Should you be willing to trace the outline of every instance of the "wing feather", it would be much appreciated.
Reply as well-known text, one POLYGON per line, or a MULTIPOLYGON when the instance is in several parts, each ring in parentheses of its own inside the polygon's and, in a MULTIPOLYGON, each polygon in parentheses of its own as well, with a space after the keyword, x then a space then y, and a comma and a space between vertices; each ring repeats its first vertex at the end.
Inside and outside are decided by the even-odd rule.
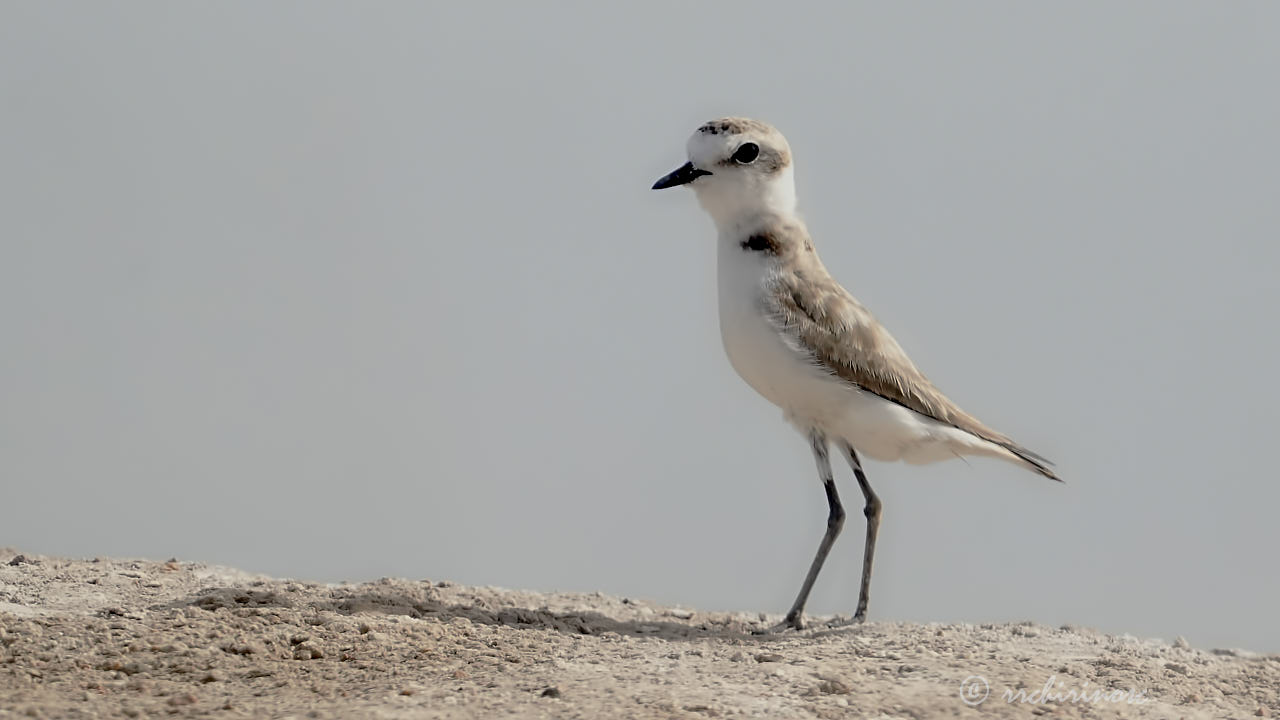
POLYGON ((763 300, 767 315, 791 345, 807 352, 820 367, 855 386, 937 421, 950 425, 1009 450, 1044 475, 1056 479, 1045 459, 1017 445, 1008 437, 988 427, 950 401, 912 362, 897 342, 869 311, 831 277, 814 254, 810 253, 807 262, 792 262, 781 268, 766 285, 763 300))

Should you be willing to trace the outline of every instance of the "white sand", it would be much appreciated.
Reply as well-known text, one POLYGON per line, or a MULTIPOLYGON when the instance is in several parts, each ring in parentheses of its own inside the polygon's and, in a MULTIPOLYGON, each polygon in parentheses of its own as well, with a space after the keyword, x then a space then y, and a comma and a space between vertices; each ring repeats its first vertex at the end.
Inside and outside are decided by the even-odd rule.
POLYGON ((51 558, 31 555, 11 565, 17 551, 0 549, 0 718, 196 717, 443 718, 695 718, 741 716, 769 718, 930 717, 951 715, 1170 718, 1256 717, 1280 712, 1280 656, 1194 648, 1076 629, 1027 625, 922 625, 882 623, 780 635, 756 635, 779 617, 678 610, 600 594, 536 593, 391 579, 360 585, 328 585, 268 578, 195 563, 51 558), (1042 688, 1052 678, 1055 692, 1117 691, 1118 702, 1044 702, 1042 688), (975 710, 961 701, 961 683, 970 676, 984 676, 991 695, 975 710), (1025 702, 1007 702, 1002 695, 1021 688, 1025 702))

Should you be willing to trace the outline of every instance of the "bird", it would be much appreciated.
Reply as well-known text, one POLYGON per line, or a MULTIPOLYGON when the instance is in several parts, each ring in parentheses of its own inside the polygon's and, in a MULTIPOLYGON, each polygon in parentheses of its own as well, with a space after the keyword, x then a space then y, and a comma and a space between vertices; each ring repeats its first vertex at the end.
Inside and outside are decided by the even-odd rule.
POLYGON ((984 424, 949 400, 913 363, 895 339, 858 300, 834 279, 822 262, 806 226, 798 216, 792 150, 783 135, 770 124, 742 117, 726 117, 701 124, 686 143, 688 161, 652 184, 653 190, 689 186, 716 226, 719 329, 724 350, 733 369, 755 391, 783 411, 784 418, 808 439, 828 503, 827 527, 797 596, 778 629, 804 630, 807 598, 846 519, 828 457, 833 443, 851 467, 864 499, 866 529, 859 596, 852 623, 866 622, 875 549, 883 505, 867 479, 861 457, 922 465, 964 456, 995 457, 1060 482, 1051 462, 984 424))

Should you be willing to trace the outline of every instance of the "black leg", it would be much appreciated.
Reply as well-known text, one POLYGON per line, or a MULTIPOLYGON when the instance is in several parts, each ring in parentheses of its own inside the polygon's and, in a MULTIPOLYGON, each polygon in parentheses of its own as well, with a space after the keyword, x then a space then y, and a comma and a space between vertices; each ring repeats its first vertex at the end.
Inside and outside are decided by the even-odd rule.
POLYGON ((865 622, 869 601, 869 589, 876 541, 881 515, 881 502, 872 489, 863 471, 858 455, 852 446, 846 442, 841 441, 842 449, 854 472, 865 499, 864 514, 867 521, 867 525, 860 593, 854 618, 855 622, 865 622))
POLYGON ((815 431, 810 434, 811 444, 820 476, 826 493, 829 506, 829 514, 826 530, 800 591, 784 622, 795 630, 803 629, 803 611, 813 585, 835 540, 841 531, 845 517, 845 512, 840 502, 828 455, 827 438, 819 432, 815 431))

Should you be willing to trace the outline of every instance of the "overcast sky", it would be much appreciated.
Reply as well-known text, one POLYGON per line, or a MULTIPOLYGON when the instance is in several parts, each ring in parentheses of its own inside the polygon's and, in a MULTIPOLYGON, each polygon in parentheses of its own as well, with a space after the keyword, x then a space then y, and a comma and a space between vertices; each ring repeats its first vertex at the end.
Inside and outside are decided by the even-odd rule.
MULTIPOLYGON (((0 543, 33 553, 175 557, 325 581, 397 575, 540 589, 596 590, 703 608, 785 612, 823 531, 827 506, 805 441, 731 372, 720 345, 715 308, 714 230, 688 191, 650 192, 652 181, 684 161, 684 140, 704 120, 733 113, 773 122, 792 142, 801 208, 828 268, 891 329, 921 368, 960 405, 1058 464, 1065 486, 984 458, 922 467, 869 462, 868 475, 885 503, 871 607, 872 620, 1069 623, 1210 645, 1280 651, 1276 442, 1280 152, 1280 5, 1261 2, 814 4, 808 10, 739 0, 732 3, 647 3, 626 13, 611 4, 349 3, 3 3, 0 21, 0 543)), ((855 511, 816 586, 810 611, 851 613, 855 605, 864 526, 855 511)), ((837 474, 849 506, 859 506, 857 487, 843 466, 837 474)))

